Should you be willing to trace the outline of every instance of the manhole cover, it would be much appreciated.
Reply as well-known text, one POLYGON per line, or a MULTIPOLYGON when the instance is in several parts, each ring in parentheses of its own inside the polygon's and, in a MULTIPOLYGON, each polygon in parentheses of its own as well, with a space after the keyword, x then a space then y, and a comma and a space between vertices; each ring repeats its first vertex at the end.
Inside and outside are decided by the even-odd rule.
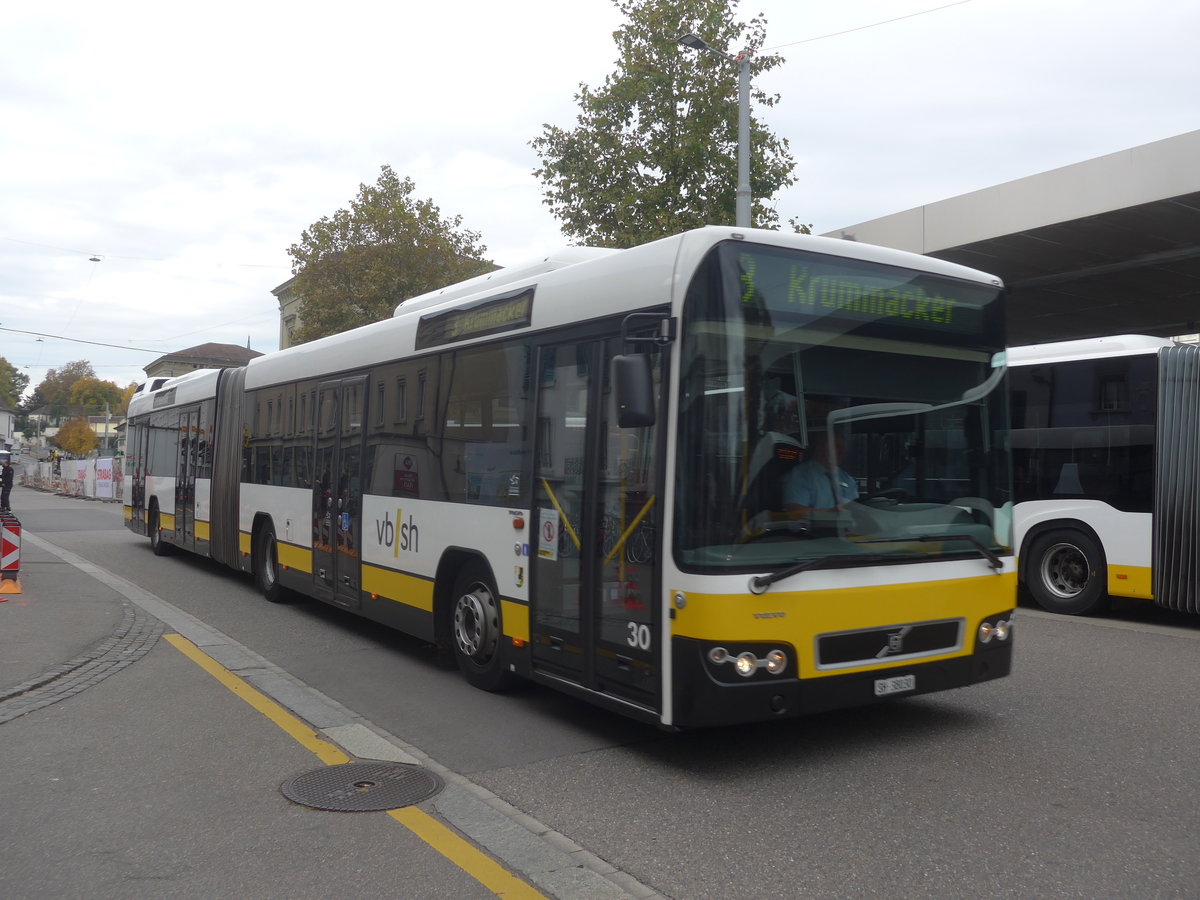
POLYGON ((371 763, 352 763, 326 767, 291 777, 280 786, 282 794, 293 802, 320 810, 343 811, 380 811, 410 806, 433 796, 443 788, 443 782, 439 776, 419 766, 397 763, 375 762, 371 763))

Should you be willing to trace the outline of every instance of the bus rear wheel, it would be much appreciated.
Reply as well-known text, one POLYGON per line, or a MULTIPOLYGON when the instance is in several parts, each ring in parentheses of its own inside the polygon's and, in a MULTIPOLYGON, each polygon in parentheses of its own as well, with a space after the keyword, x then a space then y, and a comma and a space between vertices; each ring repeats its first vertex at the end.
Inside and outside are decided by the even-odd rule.
POLYGON ((494 692, 506 689, 515 682, 515 676, 504 666, 502 619, 500 602, 486 570, 478 563, 467 564, 455 579, 452 596, 451 624, 453 637, 453 651, 457 664, 469 683, 478 688, 494 692))
POLYGON ((158 508, 156 506, 151 508, 148 519, 148 531, 152 552, 157 556, 166 556, 170 554, 171 550, 171 545, 164 541, 161 534, 160 519, 158 508))
POLYGON ((254 575, 258 588, 269 602, 278 603, 287 600, 287 591, 279 582, 278 554, 275 533, 272 525, 268 524, 261 527, 255 546, 254 575))
POLYGON ((1092 538, 1081 532, 1069 530, 1059 530, 1040 535, 1032 544, 1026 578, 1027 586, 1035 601, 1046 611, 1070 615, 1086 615, 1102 612, 1108 608, 1109 598, 1106 588, 1106 563, 1103 552, 1092 538))

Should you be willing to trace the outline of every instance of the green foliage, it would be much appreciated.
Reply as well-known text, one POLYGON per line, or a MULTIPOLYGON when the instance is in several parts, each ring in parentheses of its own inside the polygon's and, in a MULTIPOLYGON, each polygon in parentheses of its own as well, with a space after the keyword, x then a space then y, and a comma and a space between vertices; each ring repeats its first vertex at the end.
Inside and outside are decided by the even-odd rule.
POLYGON ((123 390, 112 381, 102 381, 93 377, 84 377, 77 380, 70 388, 68 401, 71 409, 93 414, 105 413, 106 405, 110 414, 118 416, 124 413, 123 390))
POLYGON ((461 227, 462 217, 444 218, 432 200, 414 200, 415 185, 408 177, 402 180, 385 164, 376 185, 362 184, 350 206, 314 223, 288 251, 293 260, 294 290, 301 298, 300 326, 294 340, 304 342, 389 318, 400 301, 495 269, 494 265, 482 257, 487 248, 479 243, 480 234, 461 227))
MULTIPOLYGON (((84 378, 95 379, 96 375, 92 365, 86 359, 67 363, 59 369, 49 369, 42 381, 35 390, 35 394, 50 408, 50 414, 55 417, 63 417, 71 407, 70 395, 72 388, 77 381, 84 378)), ((30 410, 37 408, 26 405, 30 410)))
POLYGON ((77 416, 64 423, 50 442, 64 451, 77 457, 84 457, 98 445, 98 437, 89 426, 85 417, 77 416))
POLYGON ((751 221, 757 227, 777 227, 778 215, 767 200, 795 181, 788 142, 775 136, 754 117, 754 106, 771 107, 780 99, 755 88, 755 78, 785 61, 777 55, 755 55, 765 39, 766 20, 758 17, 743 25, 733 17, 738 0, 612 0, 629 21, 613 33, 620 54, 616 70, 597 91, 582 83, 576 97, 581 112, 572 131, 545 123, 542 135, 530 142, 543 163, 534 173, 541 181, 545 203, 562 223, 563 234, 584 244, 624 248, 706 224, 734 224, 737 178, 738 66, 709 52, 684 50, 676 41, 681 34, 696 33, 712 47, 751 53, 750 169, 751 221))
POLYGON ((22 394, 29 382, 29 377, 23 373, 4 358, 0 356, 0 407, 16 411, 22 394))

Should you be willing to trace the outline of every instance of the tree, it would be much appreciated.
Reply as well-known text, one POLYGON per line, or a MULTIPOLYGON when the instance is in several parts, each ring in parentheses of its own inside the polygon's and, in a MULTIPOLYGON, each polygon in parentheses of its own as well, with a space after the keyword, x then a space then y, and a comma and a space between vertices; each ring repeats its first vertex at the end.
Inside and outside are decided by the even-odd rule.
MULTIPOLYGON (((541 180, 544 202, 562 223, 563 234, 584 244, 624 248, 705 224, 733 224, 737 175, 738 81, 736 67, 710 53, 683 50, 676 41, 681 34, 695 32, 713 47, 752 53, 751 101, 766 108, 775 105, 779 98, 756 89, 754 78, 784 62, 778 55, 755 55, 765 39, 766 20, 757 16, 744 25, 733 18, 739 0, 612 0, 629 21, 613 33, 620 54, 616 70, 597 91, 582 83, 575 97, 581 110, 572 131, 545 123, 541 136, 530 142, 543 163, 533 174, 541 180)), ((750 111, 752 223, 761 228, 777 225, 778 215, 766 200, 795 181, 788 141, 773 135, 750 111)))
POLYGON ((57 433, 50 441, 66 452, 77 457, 84 457, 97 446, 98 440, 97 435, 90 427, 85 417, 75 416, 62 425, 57 433))
POLYGON ((69 362, 59 369, 49 369, 43 379, 35 389, 35 396, 39 396, 44 403, 50 407, 50 414, 56 418, 64 416, 70 407, 70 392, 75 383, 82 378, 95 378, 96 374, 90 362, 83 360, 69 362))
POLYGON ((68 396, 68 403, 72 409, 100 415, 106 411, 106 405, 109 412, 119 416, 124 410, 122 389, 112 381, 102 381, 93 377, 84 377, 79 379, 71 386, 68 396))
POLYGON ((15 411, 22 395, 29 382, 29 376, 23 373, 4 358, 0 356, 0 406, 15 411))
POLYGON ((463 217, 444 218, 432 200, 414 200, 415 185, 409 177, 402 180, 385 164, 376 185, 360 184, 359 192, 348 208, 322 218, 303 232, 300 242, 289 247, 295 278, 293 289, 301 298, 301 322, 294 339, 303 342, 388 318, 401 301, 460 280, 491 271, 496 267, 482 257, 487 248, 479 243, 480 234, 461 227, 463 217))

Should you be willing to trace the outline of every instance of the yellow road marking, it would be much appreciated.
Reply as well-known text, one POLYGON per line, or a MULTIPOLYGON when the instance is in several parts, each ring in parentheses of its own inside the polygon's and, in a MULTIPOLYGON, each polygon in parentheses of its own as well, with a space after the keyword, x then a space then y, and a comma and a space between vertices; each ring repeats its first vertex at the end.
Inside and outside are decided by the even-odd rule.
POLYGON ((274 723, 306 749, 327 765, 336 765, 352 762, 351 758, 335 745, 319 737, 308 725, 211 658, 192 643, 178 634, 165 634, 165 639, 236 695, 274 723))
POLYGON ((453 831, 416 807, 406 807, 388 811, 388 815, 403 825, 442 855, 456 864, 499 897, 515 900, 548 900, 530 885, 511 874, 498 863, 477 849, 453 831))
MULTIPOLYGON (((547 900, 544 895, 506 870, 498 863, 421 809, 413 806, 388 811, 389 816, 499 897, 510 900, 547 900)), ((271 721, 328 766, 352 762, 352 758, 335 745, 318 736, 311 727, 221 665, 181 635, 165 634, 165 639, 233 693, 271 721)))

